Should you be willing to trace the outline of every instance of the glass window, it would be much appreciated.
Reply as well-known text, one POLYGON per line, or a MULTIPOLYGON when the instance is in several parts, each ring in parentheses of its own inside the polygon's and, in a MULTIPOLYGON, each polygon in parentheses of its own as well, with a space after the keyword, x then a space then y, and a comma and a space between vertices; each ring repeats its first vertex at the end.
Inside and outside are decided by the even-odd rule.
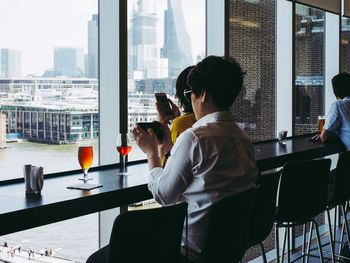
POLYGON ((234 103, 232 108, 238 125, 250 136, 253 141, 257 141, 275 138, 276 121, 275 118, 276 97, 275 81, 275 1, 271 0, 257 1, 239 0, 237 1, 228 1, 229 17, 229 29, 226 44, 228 47, 228 54, 234 58, 239 62, 246 73, 244 81, 244 88, 234 103))
MULTIPOLYGON (((98 0, 13 0, 11 1, 0 1, 0 35, 4 36, 1 41, 0 60, 0 180, 23 177, 23 165, 28 163, 44 167, 44 174, 80 168, 77 155, 77 143, 84 140, 93 141, 94 157, 93 166, 98 164, 99 154, 98 149, 99 117, 98 98, 99 94, 98 77, 98 0)), ((20 232, 0 237, 1 246, 5 241, 12 247, 21 246, 23 258, 27 258, 27 251, 30 247, 39 254, 47 248, 52 250, 53 256, 79 262, 85 262, 86 258, 98 248, 98 214, 94 214, 20 232)), ((37 253, 35 260, 40 260, 37 253)))
MULTIPOLYGON (((128 7, 128 109, 129 131, 131 131, 137 121, 145 121, 149 122, 157 119, 157 113, 155 107, 155 102, 154 93, 163 92, 167 94, 170 99, 174 100, 176 78, 183 69, 198 62, 204 57, 205 51, 205 0, 194 0, 190 1, 172 0, 128 0, 128 7)), ((139 148, 133 142, 133 148, 129 155, 129 160, 145 159, 145 156, 139 148)))
POLYGON ((43 165, 45 174, 80 168, 77 158, 77 142, 84 140, 90 140, 94 142, 94 159, 93 166, 98 165, 98 81, 97 77, 98 31, 98 0, 82 0, 78 1, 64 0, 35 0, 21 1, 0 1, 0 34, 7 37, 2 38, 0 52, 0 167, 1 172, 0 180, 23 176, 23 164, 43 165))
POLYGON ((350 19, 348 18, 343 17, 342 19, 341 32, 341 44, 340 42, 341 47, 340 51, 341 65, 341 72, 350 72, 350 19))
POLYGON ((325 59, 324 53, 325 47, 325 12, 314 8, 299 4, 296 4, 295 29, 295 48, 294 52, 295 66, 295 83, 294 87, 295 97, 294 105, 295 123, 294 131, 296 135, 318 132, 317 125, 317 120, 319 115, 324 115, 324 77, 325 67, 324 63, 325 59))

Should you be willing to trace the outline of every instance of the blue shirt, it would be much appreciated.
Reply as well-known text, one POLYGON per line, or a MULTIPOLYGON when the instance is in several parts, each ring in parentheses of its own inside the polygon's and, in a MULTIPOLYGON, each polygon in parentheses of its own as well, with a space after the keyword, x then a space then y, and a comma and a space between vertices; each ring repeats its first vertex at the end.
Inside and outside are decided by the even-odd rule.
POLYGON ((347 150, 350 150, 350 96, 346 96, 343 100, 338 100, 332 103, 330 110, 328 113, 325 125, 324 124, 324 129, 333 133, 337 134, 345 146, 347 150))

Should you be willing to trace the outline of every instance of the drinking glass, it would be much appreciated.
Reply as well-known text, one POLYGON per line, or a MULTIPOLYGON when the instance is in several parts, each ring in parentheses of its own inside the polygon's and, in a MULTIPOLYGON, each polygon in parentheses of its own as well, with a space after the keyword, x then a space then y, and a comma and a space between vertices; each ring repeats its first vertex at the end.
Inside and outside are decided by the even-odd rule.
POLYGON ((324 116, 318 116, 318 128, 321 133, 322 133, 323 129, 323 127, 326 121, 326 117, 324 116))
POLYGON ((93 148, 91 143, 89 142, 83 142, 79 144, 78 155, 78 157, 79 163, 84 173, 83 177, 78 179, 84 181, 85 184, 88 181, 94 179, 88 177, 88 171, 92 163, 93 159, 93 148))
POLYGON ((288 131, 284 130, 281 130, 278 134, 278 141, 284 145, 287 143, 287 137, 288 131))
POLYGON ((130 135, 121 133, 122 134, 118 134, 117 141, 117 150, 122 156, 122 161, 121 172, 117 174, 120 175, 128 175, 131 174, 126 171, 126 166, 125 162, 126 156, 131 150, 132 146, 131 147, 131 142, 130 135))

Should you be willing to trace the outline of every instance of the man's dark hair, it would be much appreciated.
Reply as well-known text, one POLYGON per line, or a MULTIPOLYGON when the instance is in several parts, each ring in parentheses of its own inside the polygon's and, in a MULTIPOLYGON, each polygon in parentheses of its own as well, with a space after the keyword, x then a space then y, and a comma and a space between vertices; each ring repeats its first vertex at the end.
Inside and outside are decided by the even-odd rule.
POLYGON ((208 56, 196 65, 190 72, 188 76, 188 83, 193 92, 196 97, 200 96, 202 91, 206 91, 211 97, 217 108, 221 110, 228 110, 242 89, 244 72, 238 62, 232 58, 227 58, 215 56, 208 56))
POLYGON ((333 77, 332 80, 333 91, 336 97, 342 99, 348 96, 350 96, 350 74, 346 72, 342 72, 333 77))
POLYGON ((193 113, 192 105, 190 100, 186 99, 183 92, 186 90, 190 90, 190 88, 187 83, 187 80, 188 74, 194 66, 189 66, 180 73, 176 81, 176 93, 175 95, 178 99, 185 113, 193 113))

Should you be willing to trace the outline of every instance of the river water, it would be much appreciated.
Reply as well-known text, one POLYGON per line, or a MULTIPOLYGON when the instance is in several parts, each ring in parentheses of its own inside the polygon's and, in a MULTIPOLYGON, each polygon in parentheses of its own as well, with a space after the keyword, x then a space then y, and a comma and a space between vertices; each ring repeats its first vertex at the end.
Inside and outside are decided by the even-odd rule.
MULTIPOLYGON (((0 149, 0 180, 3 180, 21 177, 23 176, 23 164, 29 164, 43 166, 45 174, 69 170, 80 169, 77 157, 78 146, 77 144, 61 145, 53 145, 29 142, 24 141, 20 143, 8 143, 8 147, 4 149, 0 149)), ((98 166, 98 142, 93 142, 94 156, 92 166, 98 166)))
MULTIPOLYGON (((0 236, 0 244, 7 242, 9 246, 17 246, 20 244, 23 249, 33 248, 37 252, 46 248, 51 248, 54 252, 56 256, 73 260, 79 262, 85 262, 87 257, 98 249, 98 213, 93 214, 40 227, 3 236, 0 236)), ((81 169, 77 158, 78 144, 64 145, 51 145, 24 141, 19 143, 9 143, 7 149, 0 149, 0 180, 4 180, 23 177, 23 164, 30 164, 44 167, 45 174, 70 170, 81 169)), ((133 142, 130 160, 141 159, 146 157, 137 146, 133 142)), ((92 166, 98 166, 98 142, 93 142, 94 157, 92 166)))
MULTIPOLYGON (((86 258, 98 248, 98 214, 93 214, 85 216, 19 232, 0 237, 0 243, 2 244, 6 241, 9 246, 17 246, 20 244, 22 248, 27 249, 31 247, 37 252, 46 248, 50 248, 55 252, 55 256, 66 258, 80 262, 85 262, 86 258)), ((44 173, 50 173, 80 168, 77 158, 77 145, 51 145, 28 142, 10 143, 6 149, 0 149, 0 180, 4 180, 23 176, 23 164, 29 164, 44 166, 44 173)), ((94 149, 94 157, 93 166, 98 165, 98 142, 93 143, 94 149)))

